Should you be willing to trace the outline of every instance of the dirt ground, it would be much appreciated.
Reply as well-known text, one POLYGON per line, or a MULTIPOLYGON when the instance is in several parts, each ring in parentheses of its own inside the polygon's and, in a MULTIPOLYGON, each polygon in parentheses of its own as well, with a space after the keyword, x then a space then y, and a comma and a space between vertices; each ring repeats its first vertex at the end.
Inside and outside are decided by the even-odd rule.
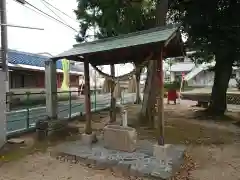
MULTIPOLYGON (((227 119, 218 119, 214 121, 207 119, 197 119, 196 112, 200 109, 191 107, 192 104, 184 100, 180 105, 166 105, 165 108, 165 127, 166 143, 182 144, 186 144, 188 148, 185 155, 185 161, 180 170, 172 180, 240 180, 240 128, 233 125, 240 114, 234 113, 227 113, 232 117, 227 119)), ((46 143, 40 145, 33 142, 32 136, 24 136, 28 145, 21 145, 13 150, 3 154, 0 164, 0 180, 19 180, 23 179, 28 180, 32 179, 41 180, 67 179, 76 180, 74 179, 105 180, 112 179, 117 180, 130 178, 117 176, 108 171, 99 171, 77 164, 72 164, 68 162, 62 162, 51 157, 49 153, 52 144, 46 143)), ((92 116, 93 122, 93 129, 100 135, 103 128, 108 121, 108 112, 102 112, 92 116)), ((139 139, 147 139, 155 142, 155 130, 136 125, 139 139)), ((137 118, 136 112, 139 110, 139 106, 135 105, 128 106, 129 121, 135 122, 137 118)), ((84 128, 84 123, 81 120, 71 123, 72 126, 77 126, 82 132, 84 128)), ((72 140, 70 137, 68 140, 72 140)))

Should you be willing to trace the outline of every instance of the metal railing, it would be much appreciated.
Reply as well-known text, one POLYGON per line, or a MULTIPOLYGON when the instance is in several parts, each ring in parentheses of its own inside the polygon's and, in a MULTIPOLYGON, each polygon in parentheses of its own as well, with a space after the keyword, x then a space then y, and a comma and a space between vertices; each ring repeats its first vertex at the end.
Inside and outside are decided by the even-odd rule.
MULTIPOLYGON (((19 133, 29 131, 35 128, 36 122, 40 120, 47 120, 46 104, 45 106, 46 96, 45 92, 36 93, 27 92, 23 93, 15 94, 13 93, 7 94, 6 101, 8 109, 6 113, 7 119, 6 127, 7 125, 7 135, 14 135, 15 133, 19 133)), ((85 110, 84 95, 80 95, 79 91, 63 91, 57 92, 58 100, 58 119, 70 119, 77 116, 84 114, 85 110)), ((98 94, 92 91, 91 98, 91 110, 92 112, 110 107, 110 93, 104 94, 98 94)), ((133 102, 135 98, 134 94, 123 93, 121 98, 116 102, 123 104, 133 102)))

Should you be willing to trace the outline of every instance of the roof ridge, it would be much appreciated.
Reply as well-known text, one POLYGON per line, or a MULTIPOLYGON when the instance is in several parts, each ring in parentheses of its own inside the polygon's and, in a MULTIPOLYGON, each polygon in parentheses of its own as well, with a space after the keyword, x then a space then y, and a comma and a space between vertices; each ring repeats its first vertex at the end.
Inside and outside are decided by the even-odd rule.
POLYGON ((73 45, 73 47, 77 47, 88 44, 93 44, 101 42, 109 41, 114 40, 121 38, 127 38, 127 37, 135 35, 136 36, 148 33, 155 32, 157 30, 166 30, 176 28, 177 30, 180 26, 180 24, 169 24, 165 26, 160 26, 152 28, 145 30, 133 32, 125 34, 119 34, 121 35, 105 38, 99 39, 94 41, 81 43, 73 45))

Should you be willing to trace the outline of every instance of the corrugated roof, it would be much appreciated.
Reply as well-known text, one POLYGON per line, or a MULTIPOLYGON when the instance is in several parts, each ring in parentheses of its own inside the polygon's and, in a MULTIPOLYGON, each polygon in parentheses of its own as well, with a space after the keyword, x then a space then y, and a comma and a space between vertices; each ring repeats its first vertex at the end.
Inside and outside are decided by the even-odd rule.
POLYGON ((153 43, 156 42, 163 42, 168 40, 174 33, 178 28, 178 26, 170 25, 171 26, 161 27, 155 28, 144 31, 141 31, 124 35, 117 36, 112 38, 107 38, 91 42, 83 43, 77 45, 73 45, 75 46, 69 50, 62 53, 54 57, 54 59, 62 58, 64 57, 78 55, 84 55, 97 52, 109 51, 110 50, 123 48, 140 45, 153 43))
POLYGON ((33 66, 43 67, 45 66, 44 62, 49 59, 49 57, 40 55, 35 55, 37 54, 30 53, 19 51, 13 50, 9 50, 8 53, 8 59, 9 63, 16 64, 32 65, 33 66))
MULTIPOLYGON (((8 59, 9 63, 14 64, 20 64, 32 66, 39 67, 45 67, 45 61, 49 60, 50 58, 47 56, 40 55, 26 52, 19 51, 13 50, 8 50, 8 59)), ((70 70, 73 71, 83 72, 83 69, 81 68, 79 68, 73 65, 70 65, 70 70)), ((58 69, 62 70, 62 64, 60 59, 56 64, 57 68, 58 69)))

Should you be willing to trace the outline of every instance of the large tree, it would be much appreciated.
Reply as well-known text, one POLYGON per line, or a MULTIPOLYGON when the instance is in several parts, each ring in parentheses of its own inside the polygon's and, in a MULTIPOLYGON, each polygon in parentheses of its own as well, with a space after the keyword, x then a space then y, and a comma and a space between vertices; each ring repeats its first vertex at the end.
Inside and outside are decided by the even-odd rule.
POLYGON ((208 109, 210 113, 217 115, 223 115, 226 109, 226 94, 230 77, 232 73, 232 66, 239 61, 240 51, 240 18, 239 20, 240 12, 240 0, 184 0, 186 1, 178 0, 174 2, 171 8, 171 14, 174 21, 181 22, 183 26, 183 31, 187 33, 189 47, 198 51, 195 57, 197 60, 206 61, 204 62, 215 59, 216 63, 215 68, 215 75, 209 107, 208 109))
POLYGON ((127 0, 78 0, 78 7, 75 11, 78 20, 80 20, 80 38, 77 40, 84 40, 87 36, 86 32, 93 27, 97 27, 97 32, 96 36, 98 39, 103 38, 115 36, 119 35, 151 28, 154 27, 154 19, 155 15, 152 9, 154 8, 153 4, 153 0, 139 0, 135 1, 127 0))

